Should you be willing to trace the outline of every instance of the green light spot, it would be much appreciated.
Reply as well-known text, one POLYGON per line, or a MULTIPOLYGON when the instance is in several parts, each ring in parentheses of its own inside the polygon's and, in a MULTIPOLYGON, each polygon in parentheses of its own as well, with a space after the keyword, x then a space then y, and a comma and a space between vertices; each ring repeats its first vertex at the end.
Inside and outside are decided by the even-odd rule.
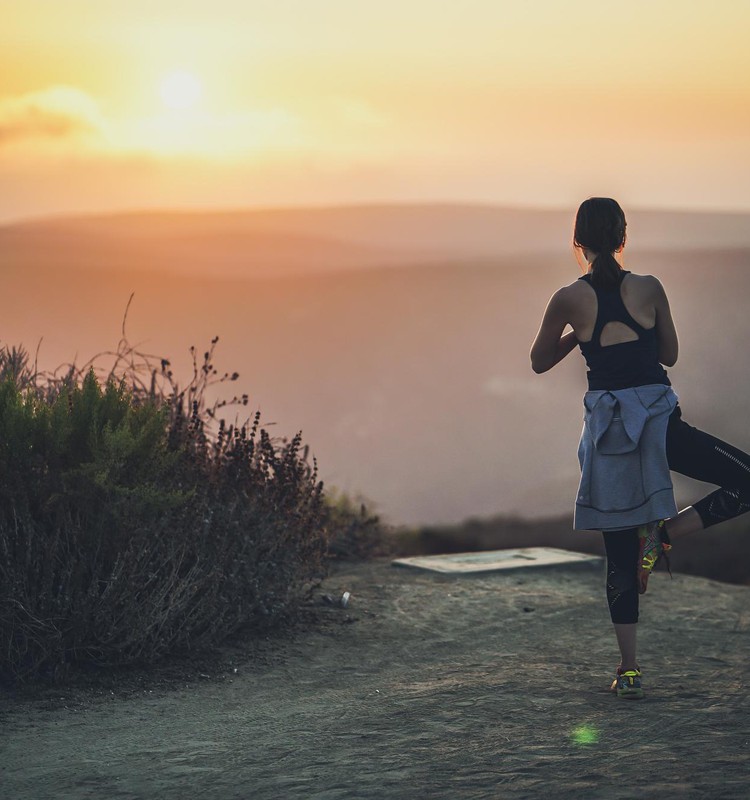
POLYGON ((593 726, 587 725, 583 725, 573 729, 571 736, 573 743, 580 745, 587 745, 597 743, 599 736, 599 730, 593 726))

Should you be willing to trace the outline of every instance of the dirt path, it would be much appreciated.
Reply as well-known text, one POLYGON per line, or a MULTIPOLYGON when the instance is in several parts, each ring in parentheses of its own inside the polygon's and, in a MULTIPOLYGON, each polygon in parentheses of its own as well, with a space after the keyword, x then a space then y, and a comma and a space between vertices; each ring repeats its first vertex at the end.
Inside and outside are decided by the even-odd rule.
POLYGON ((691 577, 654 575, 641 614, 641 661, 648 695, 640 702, 620 701, 607 691, 617 657, 602 591, 602 568, 569 568, 454 578, 410 571, 383 561, 337 568, 320 591, 353 593, 349 609, 320 606, 321 626, 275 648, 275 658, 181 688, 49 709, 30 701, 13 700, 4 711, 0 736, 0 796, 9 800, 83 798, 188 798, 278 800, 289 798, 447 798, 745 798, 750 796, 750 705, 746 675, 750 656, 750 590, 691 577))

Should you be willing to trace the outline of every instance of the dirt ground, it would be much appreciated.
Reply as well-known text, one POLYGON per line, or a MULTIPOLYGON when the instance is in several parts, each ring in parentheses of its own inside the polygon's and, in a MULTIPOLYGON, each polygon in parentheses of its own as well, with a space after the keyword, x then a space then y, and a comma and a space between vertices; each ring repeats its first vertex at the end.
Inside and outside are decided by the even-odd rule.
POLYGON ((621 701, 607 691, 618 659, 603 593, 603 565, 451 577, 409 570, 379 558, 375 562, 336 566, 307 609, 306 626, 293 634, 246 646, 235 644, 207 660, 165 666, 115 683, 3 696, 0 723, 0 796, 9 800, 83 798, 340 799, 389 798, 747 798, 750 794, 750 708, 747 665, 750 661, 750 589, 692 577, 655 574, 642 604, 639 655, 647 695, 642 701, 621 701), (324 604, 321 594, 339 595, 352 592, 348 608, 324 604))

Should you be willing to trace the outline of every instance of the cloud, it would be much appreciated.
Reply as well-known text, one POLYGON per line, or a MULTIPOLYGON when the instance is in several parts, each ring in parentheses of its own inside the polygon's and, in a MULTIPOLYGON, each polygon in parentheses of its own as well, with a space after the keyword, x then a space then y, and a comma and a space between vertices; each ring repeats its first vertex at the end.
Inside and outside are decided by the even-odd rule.
POLYGON ((81 134, 98 134, 103 131, 104 122, 96 102, 86 93, 73 87, 63 86, 54 86, 43 90, 29 93, 15 97, 0 99, 0 146, 32 140, 60 140, 74 137, 81 134))
POLYGON ((389 119, 368 103, 353 97, 333 95, 312 107, 290 108, 279 106, 218 111, 203 109, 200 104, 187 109, 161 109, 145 115, 106 116, 93 97, 80 89, 66 85, 57 85, 20 95, 0 98, 0 155, 7 153, 12 157, 68 157, 73 152, 82 157, 97 156, 119 160, 132 154, 149 154, 162 160, 189 157, 216 163, 243 160, 304 158, 321 159, 338 168, 347 168, 353 158, 381 158, 394 147, 388 136, 389 119))

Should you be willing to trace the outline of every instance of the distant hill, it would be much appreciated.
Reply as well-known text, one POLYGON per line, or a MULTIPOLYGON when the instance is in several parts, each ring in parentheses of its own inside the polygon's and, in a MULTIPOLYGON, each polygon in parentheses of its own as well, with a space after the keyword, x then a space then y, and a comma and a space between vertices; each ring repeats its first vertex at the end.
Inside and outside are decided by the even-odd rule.
MULTIPOLYGON (((446 261, 458 258, 487 259, 528 254, 569 255, 573 211, 518 209, 476 205, 431 204, 427 205, 389 205, 261 210, 199 211, 151 211, 49 218, 0 226, 0 257, 6 266, 73 268, 153 270, 220 277, 264 277, 446 261)), ((635 210, 628 212, 631 251, 750 247, 750 215, 740 214, 635 210)))

